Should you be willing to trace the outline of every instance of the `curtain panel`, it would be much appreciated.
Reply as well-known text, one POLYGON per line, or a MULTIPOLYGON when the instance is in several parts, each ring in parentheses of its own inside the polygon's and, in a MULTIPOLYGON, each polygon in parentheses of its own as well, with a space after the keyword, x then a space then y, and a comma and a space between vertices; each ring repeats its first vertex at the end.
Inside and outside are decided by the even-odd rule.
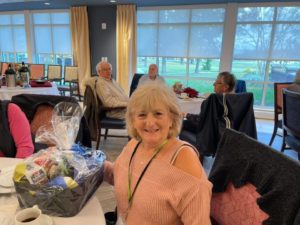
POLYGON ((117 79, 118 83, 122 86, 126 93, 129 93, 129 87, 132 77, 135 72, 136 68, 136 5, 118 5, 117 8, 117 79))
POLYGON ((87 6, 82 6, 80 7, 71 7, 71 25, 72 39, 72 43, 73 55, 74 65, 78 66, 78 80, 80 87, 80 92, 83 95, 85 87, 84 86, 85 80, 91 77, 90 59, 90 55, 89 32, 88 23, 87 6))

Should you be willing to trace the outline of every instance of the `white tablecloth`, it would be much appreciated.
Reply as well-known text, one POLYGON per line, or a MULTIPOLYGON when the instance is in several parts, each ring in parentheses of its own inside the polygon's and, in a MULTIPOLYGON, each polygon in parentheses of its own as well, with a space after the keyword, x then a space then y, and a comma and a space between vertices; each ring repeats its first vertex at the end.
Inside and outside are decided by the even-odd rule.
POLYGON ((206 99, 202 98, 189 98, 187 99, 179 99, 179 103, 181 108, 181 111, 184 112, 192 114, 199 114, 201 109, 201 106, 202 102, 206 99))
POLYGON ((12 96, 14 96, 20 94, 31 94, 50 95, 59 95, 59 92, 55 83, 52 83, 52 87, 37 87, 27 88, 23 88, 19 86, 14 88, 7 88, 6 86, 2 86, 0 89, 0 100, 11 100, 12 96))
MULTIPOLYGON (((54 224, 52 225, 106 225, 103 212, 100 204, 97 198, 94 195, 86 204, 82 210, 74 217, 52 217, 54 224)), ((20 210, 15 192, 14 194, 0 194, 0 225, 14 225, 14 221, 13 219, 16 211, 20 210)), ((16 165, 21 159, 7 158, 0 158, 0 169, 14 165, 16 165)), ((1 177, 1 172, 0 175, 1 177)))

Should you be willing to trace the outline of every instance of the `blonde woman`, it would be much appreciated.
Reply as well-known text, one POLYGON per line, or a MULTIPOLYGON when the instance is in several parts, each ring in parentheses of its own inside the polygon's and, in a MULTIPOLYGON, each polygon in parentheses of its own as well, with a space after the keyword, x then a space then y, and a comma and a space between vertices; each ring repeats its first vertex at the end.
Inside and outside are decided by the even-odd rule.
POLYGON ((126 118, 127 130, 132 138, 114 163, 106 162, 106 180, 115 185, 115 191, 119 218, 127 225, 147 224, 156 225, 180 225, 184 224, 189 225, 204 225, 211 224, 209 216, 210 212, 211 184, 208 180, 199 160, 196 150, 188 144, 176 138, 180 130, 182 118, 179 106, 175 94, 165 86, 157 85, 145 85, 136 90, 131 97, 127 107, 126 118))

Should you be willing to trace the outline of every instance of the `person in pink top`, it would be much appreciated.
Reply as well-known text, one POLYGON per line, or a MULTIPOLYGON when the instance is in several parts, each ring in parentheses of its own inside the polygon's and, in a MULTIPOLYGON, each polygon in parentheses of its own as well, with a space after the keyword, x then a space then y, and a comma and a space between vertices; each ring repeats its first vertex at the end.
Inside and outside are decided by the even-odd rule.
POLYGON ((118 224, 135 225, 139 224, 148 225, 207 225, 211 224, 210 219, 210 205, 212 184, 208 180, 200 161, 196 149, 191 145, 176 138, 180 130, 182 118, 180 109, 175 94, 169 89, 162 85, 150 85, 141 86, 134 92, 129 101, 126 114, 126 124, 128 132, 132 139, 130 140, 114 163, 106 162, 105 167, 105 180, 115 185, 115 194, 117 202, 118 224))
POLYGON ((16 104, 10 103, 7 101, 1 101, 1 105, 0 110, 1 111, 0 128, 1 141, 0 148, 0 157, 8 157, 25 158, 33 154, 34 150, 34 147, 31 134, 30 127, 28 120, 23 112, 16 104))

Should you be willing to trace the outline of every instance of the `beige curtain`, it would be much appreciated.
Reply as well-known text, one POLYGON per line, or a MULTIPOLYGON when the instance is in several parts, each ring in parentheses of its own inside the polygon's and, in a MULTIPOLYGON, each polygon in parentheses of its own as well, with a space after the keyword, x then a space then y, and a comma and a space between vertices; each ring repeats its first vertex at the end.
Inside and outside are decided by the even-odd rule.
POLYGON ((85 80, 91 77, 90 58, 89 32, 88 25, 88 20, 87 9, 86 5, 81 7, 71 7, 71 23, 72 41, 73 55, 74 65, 78 66, 78 76, 80 87, 80 92, 82 96, 84 93, 84 86, 85 80))
POLYGON ((118 5, 117 8, 117 79, 118 83, 122 86, 126 93, 129 93, 129 86, 131 82, 131 79, 136 69, 136 5, 118 5))

